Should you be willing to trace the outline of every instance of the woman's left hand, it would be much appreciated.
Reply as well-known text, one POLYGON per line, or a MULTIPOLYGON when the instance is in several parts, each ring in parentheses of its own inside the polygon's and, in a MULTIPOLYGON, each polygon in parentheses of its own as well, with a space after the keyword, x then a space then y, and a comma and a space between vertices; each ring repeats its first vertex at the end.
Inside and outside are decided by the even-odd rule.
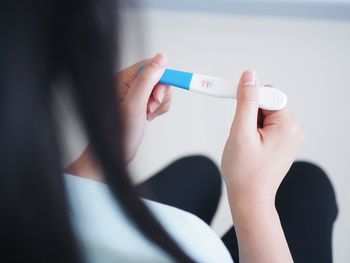
POLYGON ((121 107, 121 113, 126 128, 125 135, 126 159, 128 163, 133 159, 142 140, 147 119, 150 121, 168 111, 171 103, 171 91, 167 85, 160 84, 158 83, 165 69, 167 62, 166 57, 162 54, 158 54, 154 57, 137 63, 119 72, 116 76, 117 86, 121 107))

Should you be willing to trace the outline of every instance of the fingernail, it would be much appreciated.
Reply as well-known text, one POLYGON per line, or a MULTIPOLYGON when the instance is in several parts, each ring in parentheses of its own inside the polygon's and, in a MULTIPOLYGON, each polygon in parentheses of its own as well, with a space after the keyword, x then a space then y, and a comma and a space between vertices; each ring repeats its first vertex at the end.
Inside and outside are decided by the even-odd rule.
POLYGON ((162 87, 159 91, 157 99, 159 103, 163 103, 162 102, 166 96, 166 93, 167 91, 165 87, 162 87))
POLYGON ((163 54, 160 53, 156 55, 152 58, 152 63, 156 64, 157 65, 161 68, 165 67, 166 63, 167 63, 167 59, 166 58, 163 54))
POLYGON ((247 70, 249 71, 245 71, 241 77, 241 83, 243 86, 247 86, 256 85, 257 77, 255 71, 253 71, 247 70))
POLYGON ((156 111, 159 107, 161 105, 157 102, 155 101, 151 101, 153 102, 150 102, 149 107, 149 112, 152 113, 156 111))

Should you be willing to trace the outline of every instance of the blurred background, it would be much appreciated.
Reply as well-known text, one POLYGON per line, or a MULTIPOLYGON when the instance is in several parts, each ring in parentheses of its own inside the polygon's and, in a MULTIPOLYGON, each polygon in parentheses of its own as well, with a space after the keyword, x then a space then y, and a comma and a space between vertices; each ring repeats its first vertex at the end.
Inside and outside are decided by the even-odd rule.
MULTIPOLYGON (((165 53, 172 68, 225 78, 237 84, 240 74, 246 69, 255 69, 262 84, 270 83, 288 94, 289 104, 307 133, 304 147, 300 154, 299 159, 311 161, 322 167, 328 174, 335 188, 340 212, 337 219, 333 239, 334 262, 349 262, 350 222, 350 156, 349 152, 350 140, 349 132, 350 128, 350 85, 349 81, 350 59, 350 0, 336 1, 318 1, 314 0, 282 1, 188 0, 179 1, 169 0, 144 0, 139 2, 125 3, 121 12, 122 31, 120 37, 122 59, 120 69, 159 52, 165 53)), ((133 178, 137 182, 143 181, 170 162, 180 157, 193 154, 201 154, 211 157, 219 166, 224 145, 234 115, 235 101, 226 99, 218 99, 174 89, 173 104, 169 113, 149 123, 143 142, 137 156, 130 166, 133 178)), ((79 128, 71 114, 70 106, 64 100, 59 104, 65 124, 63 129, 66 135, 67 155, 67 163, 79 154, 86 142, 77 132, 79 128)), ((232 223, 228 203, 224 193, 213 226, 214 230, 220 235, 226 231, 232 223)))

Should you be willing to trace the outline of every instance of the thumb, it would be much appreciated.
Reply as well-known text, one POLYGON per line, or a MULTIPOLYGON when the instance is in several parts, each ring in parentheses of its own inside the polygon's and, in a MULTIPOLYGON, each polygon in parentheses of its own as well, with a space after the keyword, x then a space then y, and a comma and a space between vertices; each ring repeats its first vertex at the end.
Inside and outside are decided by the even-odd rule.
POLYGON ((167 63, 167 59, 164 55, 160 53, 151 59, 142 67, 134 80, 128 93, 129 99, 133 101, 137 105, 147 105, 147 103, 154 87, 159 81, 165 69, 167 63))
POLYGON ((257 121, 259 105, 259 95, 257 85, 256 86, 257 80, 256 72, 248 70, 243 73, 240 80, 239 85, 237 92, 237 106, 234 121, 234 125, 239 129, 248 132, 256 131, 257 127, 257 121))

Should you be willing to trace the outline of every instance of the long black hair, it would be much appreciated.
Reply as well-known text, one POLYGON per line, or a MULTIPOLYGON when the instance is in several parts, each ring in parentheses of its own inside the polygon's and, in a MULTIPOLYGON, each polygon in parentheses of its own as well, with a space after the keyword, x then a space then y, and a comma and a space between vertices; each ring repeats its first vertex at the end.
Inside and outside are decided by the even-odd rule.
POLYGON ((176 261, 185 262, 192 261, 162 227, 149 210, 138 197, 127 174, 123 150, 123 127, 119 113, 113 73, 117 56, 116 39, 118 29, 115 25, 116 21, 117 7, 114 0, 3 0, 0 4, 0 171, 0 241, 2 262, 81 262, 83 258, 69 218, 64 182, 60 167, 61 152, 58 142, 57 125, 53 118, 52 102, 54 82, 62 75, 68 76, 71 81, 70 90, 95 155, 102 168, 105 179, 115 197, 121 204, 126 214, 146 237, 164 250, 176 261))

